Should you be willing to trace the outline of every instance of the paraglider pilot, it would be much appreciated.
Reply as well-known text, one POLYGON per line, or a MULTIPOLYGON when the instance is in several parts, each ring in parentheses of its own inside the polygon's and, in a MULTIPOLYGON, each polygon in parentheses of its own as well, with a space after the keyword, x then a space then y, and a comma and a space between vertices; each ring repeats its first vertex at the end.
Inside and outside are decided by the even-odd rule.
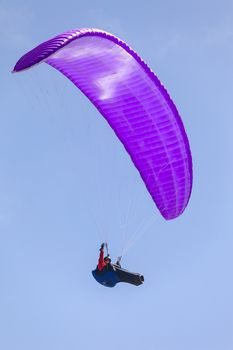
POLYGON ((116 263, 112 265, 110 255, 108 253, 104 258, 104 247, 108 245, 106 243, 102 243, 100 249, 99 257, 98 262, 96 269, 91 272, 96 281, 103 285, 107 287, 113 287, 120 282, 124 282, 136 285, 136 286, 142 284, 144 281, 144 276, 138 273, 133 273, 127 270, 121 268, 120 261, 121 257, 118 258, 116 263))
POLYGON ((108 271, 112 270, 111 259, 109 255, 108 253, 108 255, 104 257, 104 248, 105 244, 103 243, 102 242, 100 249, 100 251, 98 263, 97 267, 98 271, 103 271, 105 269, 107 271, 108 271))
MULTIPOLYGON (((106 243, 102 243, 100 248, 99 251, 100 251, 98 263, 97 267, 98 271, 104 271, 102 270, 108 271, 112 271, 113 269, 113 267, 111 263, 111 259, 109 254, 106 254, 108 255, 104 257, 104 246, 106 245, 107 248, 107 244, 106 243)), ((118 257, 118 258, 115 264, 120 267, 121 267, 120 263, 121 257, 118 257)))

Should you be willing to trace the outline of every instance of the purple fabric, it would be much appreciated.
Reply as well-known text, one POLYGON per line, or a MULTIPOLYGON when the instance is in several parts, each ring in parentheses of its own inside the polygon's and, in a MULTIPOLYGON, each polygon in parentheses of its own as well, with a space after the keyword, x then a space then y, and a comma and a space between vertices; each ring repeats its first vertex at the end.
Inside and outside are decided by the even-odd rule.
POLYGON ((139 56, 122 41, 111 34, 95 29, 81 29, 66 32, 43 43, 22 57, 17 63, 13 71, 18 72, 44 61, 61 72, 71 80, 91 101, 105 118, 123 144, 140 174, 148 190, 161 213, 167 220, 175 218, 183 212, 188 203, 192 187, 192 162, 189 144, 182 121, 174 104, 163 86, 155 75, 139 56))

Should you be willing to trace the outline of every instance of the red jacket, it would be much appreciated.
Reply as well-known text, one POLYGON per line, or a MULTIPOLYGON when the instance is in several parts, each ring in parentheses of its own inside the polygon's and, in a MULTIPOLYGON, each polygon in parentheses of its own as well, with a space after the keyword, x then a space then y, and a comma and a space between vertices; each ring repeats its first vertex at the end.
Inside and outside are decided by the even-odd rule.
POLYGON ((97 266, 99 271, 102 271, 103 269, 107 264, 108 263, 104 261, 104 249, 101 249, 100 252, 98 263, 98 264, 97 266))

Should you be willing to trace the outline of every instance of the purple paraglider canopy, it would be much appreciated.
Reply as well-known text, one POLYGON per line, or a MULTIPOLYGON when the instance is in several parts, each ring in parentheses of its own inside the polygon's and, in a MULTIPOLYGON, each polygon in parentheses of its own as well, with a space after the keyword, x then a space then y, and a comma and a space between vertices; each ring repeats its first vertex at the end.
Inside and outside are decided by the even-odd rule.
POLYGON ((15 66, 13 72, 18 72, 29 68, 44 61, 58 70, 70 79, 92 102, 107 121, 123 144, 140 174, 147 188, 163 217, 168 220, 178 217, 184 210, 189 200, 192 187, 192 159, 188 139, 182 121, 174 104, 165 89, 156 76, 139 56, 125 43, 111 34, 97 29, 78 29, 65 32, 41 44, 23 56, 15 66))

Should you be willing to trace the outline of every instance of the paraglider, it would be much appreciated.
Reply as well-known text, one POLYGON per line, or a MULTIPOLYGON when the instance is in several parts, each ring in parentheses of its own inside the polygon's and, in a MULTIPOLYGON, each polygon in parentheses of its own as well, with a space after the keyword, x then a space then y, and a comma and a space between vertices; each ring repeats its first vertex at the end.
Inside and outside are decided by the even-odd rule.
POLYGON ((96 269, 91 272, 93 276, 97 282, 107 287, 114 287, 118 283, 123 282, 138 286, 144 283, 144 276, 139 273, 134 273, 122 268, 120 264, 120 256, 116 263, 112 265, 110 255, 108 254, 104 258, 104 246, 108 247, 107 244, 102 243, 100 249, 100 253, 98 263, 96 269))
POLYGON ((65 32, 41 44, 24 55, 15 65, 13 72, 19 72, 30 68, 40 63, 44 62, 55 68, 66 76, 86 95, 107 121, 112 128, 130 156, 135 166, 138 170, 152 198, 163 217, 167 220, 173 219, 182 214, 188 203, 191 194, 192 184, 192 159, 188 139, 180 116, 175 106, 167 92, 157 77, 140 57, 125 43, 113 35, 102 30, 85 28, 65 32))
MULTIPOLYGON (((106 120, 127 151, 139 173, 146 187, 162 216, 167 220, 175 219, 182 214, 188 203, 192 188, 192 161, 189 143, 181 118, 174 103, 166 90, 157 77, 137 53, 124 42, 110 33, 96 29, 85 28, 68 31, 44 42, 21 57, 14 67, 13 72, 19 72, 30 68, 40 63, 45 62, 59 71, 74 83, 88 98, 106 120)), ((139 274, 133 274, 106 260, 105 264, 113 270, 106 271, 104 267, 105 275, 101 269, 94 270, 93 275, 97 281, 104 285, 113 286, 123 281, 137 285, 143 283, 143 276, 139 274), (111 276, 107 280, 106 276, 111 276)))

